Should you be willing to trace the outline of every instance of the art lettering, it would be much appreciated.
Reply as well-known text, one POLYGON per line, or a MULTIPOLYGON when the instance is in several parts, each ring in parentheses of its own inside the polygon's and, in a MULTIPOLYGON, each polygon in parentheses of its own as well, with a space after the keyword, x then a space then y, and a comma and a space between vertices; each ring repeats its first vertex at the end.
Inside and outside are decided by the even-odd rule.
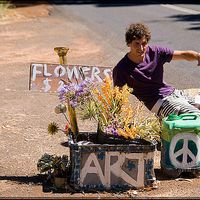
POLYGON ((146 158, 145 157, 143 153, 125 153, 119 152, 115 151, 117 152, 103 152, 103 154, 97 153, 90 153, 86 159, 82 159, 82 166, 80 174, 80 182, 81 186, 88 185, 87 181, 92 180, 96 180, 96 182, 99 178, 99 184, 101 184, 108 188, 116 181, 120 179, 126 184, 137 187, 142 187, 144 184, 144 158, 147 159, 153 156, 151 155, 146 155, 146 158))

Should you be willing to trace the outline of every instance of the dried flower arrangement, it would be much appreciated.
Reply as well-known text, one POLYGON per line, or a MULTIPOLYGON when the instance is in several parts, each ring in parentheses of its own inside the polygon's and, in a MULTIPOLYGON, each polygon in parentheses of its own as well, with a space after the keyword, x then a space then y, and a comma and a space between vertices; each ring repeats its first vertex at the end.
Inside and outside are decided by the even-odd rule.
MULTIPOLYGON (((98 122, 99 128, 102 132, 117 137, 123 137, 131 140, 140 138, 151 141, 155 139, 158 140, 160 136, 160 124, 159 120, 156 116, 152 114, 147 116, 141 115, 141 110, 143 106, 142 102, 137 102, 137 104, 134 108, 131 104, 129 100, 132 91, 133 90, 126 85, 121 88, 117 87, 113 87, 111 77, 106 77, 101 84, 97 85, 89 79, 85 79, 80 83, 69 83, 63 86, 58 95, 61 103, 55 110, 56 113, 63 113, 67 121, 66 126, 65 133, 71 131, 75 134, 78 134, 78 127, 76 117, 76 112, 80 115, 83 120, 88 119, 94 119, 98 122)), ((59 128, 56 123, 51 123, 48 128, 49 133, 53 134, 59 130, 59 128)))

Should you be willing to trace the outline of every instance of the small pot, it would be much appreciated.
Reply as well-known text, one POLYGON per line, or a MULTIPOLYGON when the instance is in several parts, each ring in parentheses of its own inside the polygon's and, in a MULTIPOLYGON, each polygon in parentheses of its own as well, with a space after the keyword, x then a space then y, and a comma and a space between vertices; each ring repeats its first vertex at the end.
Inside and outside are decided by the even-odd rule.
POLYGON ((64 177, 54 177, 54 184, 56 188, 65 188, 65 187, 67 184, 67 179, 64 177))

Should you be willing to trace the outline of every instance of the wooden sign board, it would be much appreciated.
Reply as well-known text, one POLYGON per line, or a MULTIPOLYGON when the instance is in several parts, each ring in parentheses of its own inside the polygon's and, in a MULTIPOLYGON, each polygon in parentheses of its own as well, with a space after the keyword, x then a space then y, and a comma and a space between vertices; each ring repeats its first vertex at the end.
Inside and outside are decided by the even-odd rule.
POLYGON ((44 92, 56 92, 64 85, 64 81, 79 82, 83 81, 83 76, 80 74, 84 74, 85 78, 90 78, 95 81, 102 82, 103 79, 107 76, 111 76, 112 71, 111 67, 90 66, 74 65, 62 65, 56 64, 36 63, 31 63, 30 68, 29 90, 39 91, 44 92))

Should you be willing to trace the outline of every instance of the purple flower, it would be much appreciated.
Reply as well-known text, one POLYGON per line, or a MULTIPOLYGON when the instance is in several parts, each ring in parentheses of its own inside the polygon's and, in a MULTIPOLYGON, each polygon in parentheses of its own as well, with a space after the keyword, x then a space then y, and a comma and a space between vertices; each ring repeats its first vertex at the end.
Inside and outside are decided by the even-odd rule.
POLYGON ((77 107, 77 103, 78 105, 77 101, 73 100, 75 101, 72 100, 68 102, 70 103, 70 104, 73 108, 77 107))
POLYGON ((109 125, 108 125, 105 130, 107 133, 112 134, 115 136, 118 136, 117 130, 113 125, 113 124, 109 125))
POLYGON ((85 80, 78 84, 74 83, 70 83, 66 85, 63 86, 58 92, 58 96, 61 102, 69 101, 71 106, 74 107, 76 107, 81 103, 87 100, 91 95, 91 89, 94 88, 94 83, 89 79, 85 79, 85 80))

